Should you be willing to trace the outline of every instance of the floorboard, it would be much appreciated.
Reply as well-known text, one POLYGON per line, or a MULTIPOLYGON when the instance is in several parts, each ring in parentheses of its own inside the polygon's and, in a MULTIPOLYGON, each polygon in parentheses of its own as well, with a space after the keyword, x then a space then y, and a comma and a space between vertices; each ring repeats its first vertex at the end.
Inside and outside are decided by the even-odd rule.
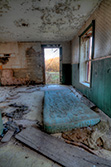
POLYGON ((38 152, 44 155, 50 159, 54 161, 63 166, 68 167, 111 167, 111 162, 91 154, 85 151, 70 145, 65 143, 65 142, 50 135, 46 133, 42 132, 38 129, 31 127, 21 131, 20 133, 15 136, 15 138, 33 149, 38 152))

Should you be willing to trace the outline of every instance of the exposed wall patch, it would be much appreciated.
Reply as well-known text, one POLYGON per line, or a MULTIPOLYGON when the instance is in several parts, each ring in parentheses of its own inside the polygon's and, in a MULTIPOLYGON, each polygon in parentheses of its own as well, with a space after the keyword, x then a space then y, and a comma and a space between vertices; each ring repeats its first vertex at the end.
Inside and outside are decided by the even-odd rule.
POLYGON ((0 63, 5 64, 9 61, 10 55, 11 54, 4 54, 4 57, 0 57, 0 63))

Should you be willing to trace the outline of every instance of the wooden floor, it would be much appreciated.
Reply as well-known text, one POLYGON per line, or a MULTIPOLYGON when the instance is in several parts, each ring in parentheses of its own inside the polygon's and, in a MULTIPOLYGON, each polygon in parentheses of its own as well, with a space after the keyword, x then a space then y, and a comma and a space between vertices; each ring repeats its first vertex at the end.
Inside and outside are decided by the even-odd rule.
POLYGON ((44 155, 55 162, 56 162, 61 165, 67 167, 111 167, 111 162, 91 154, 83 150, 77 148, 73 146, 67 144, 63 141, 54 137, 43 132, 38 129, 31 127, 30 127, 23 130, 18 134, 14 137, 20 141, 33 149, 38 152, 44 155))

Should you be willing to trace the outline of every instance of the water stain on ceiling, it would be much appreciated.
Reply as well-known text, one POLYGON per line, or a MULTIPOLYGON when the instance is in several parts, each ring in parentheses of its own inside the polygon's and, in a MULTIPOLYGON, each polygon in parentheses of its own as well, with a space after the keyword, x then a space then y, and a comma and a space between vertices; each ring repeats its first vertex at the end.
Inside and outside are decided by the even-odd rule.
POLYGON ((21 0, 17 1, 13 0, 0 0, 0 40, 1 42, 16 41, 67 41, 71 40, 84 23, 90 15, 91 13, 96 7, 100 2, 102 0, 47 0, 21 0))

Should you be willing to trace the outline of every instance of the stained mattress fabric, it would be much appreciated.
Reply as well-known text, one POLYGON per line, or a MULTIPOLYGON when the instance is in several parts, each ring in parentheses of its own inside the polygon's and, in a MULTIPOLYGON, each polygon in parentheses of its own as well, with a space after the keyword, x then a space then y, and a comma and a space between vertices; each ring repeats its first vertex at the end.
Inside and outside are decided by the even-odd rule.
POLYGON ((67 131, 71 130, 75 128, 85 127, 92 126, 96 124, 100 121, 100 118, 98 114, 97 114, 93 111, 87 106, 78 99, 70 89, 62 89, 64 90, 46 91, 45 92, 44 103, 43 118, 44 130, 50 133, 54 133, 67 131))

